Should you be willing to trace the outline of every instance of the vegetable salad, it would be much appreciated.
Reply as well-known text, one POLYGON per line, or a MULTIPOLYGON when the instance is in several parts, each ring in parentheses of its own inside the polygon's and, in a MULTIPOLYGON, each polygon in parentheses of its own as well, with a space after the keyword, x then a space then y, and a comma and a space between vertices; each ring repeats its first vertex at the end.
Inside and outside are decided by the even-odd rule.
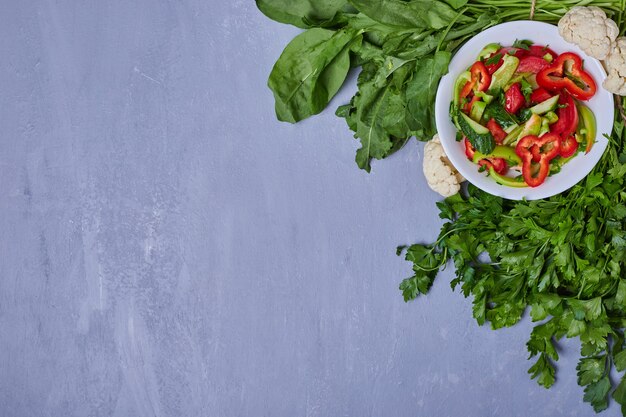
POLYGON ((466 156, 501 185, 515 187, 537 187, 544 183, 547 177, 560 171, 561 167, 580 152, 588 153, 592 147, 596 136, 595 118, 590 109, 582 103, 595 95, 597 88, 594 78, 584 70, 583 60, 577 54, 570 52, 557 54, 547 46, 537 45, 527 40, 521 40, 507 48, 495 43, 485 46, 471 67, 459 75, 455 83, 453 100, 451 104, 451 117, 459 132, 457 139, 463 141, 466 156))

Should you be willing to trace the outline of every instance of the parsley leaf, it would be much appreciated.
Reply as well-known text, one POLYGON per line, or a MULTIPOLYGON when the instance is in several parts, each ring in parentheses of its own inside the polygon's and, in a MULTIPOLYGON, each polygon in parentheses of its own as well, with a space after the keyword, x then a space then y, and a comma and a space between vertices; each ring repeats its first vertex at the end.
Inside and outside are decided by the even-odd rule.
POLYGON ((525 50, 529 50, 531 45, 533 44, 533 42, 529 40, 516 40, 513 44, 512 46, 515 48, 523 49, 525 50))
POLYGON ((530 102, 530 98, 533 92, 533 88, 531 84, 525 79, 527 78, 522 78, 520 83, 521 85, 521 90, 525 98, 526 102, 530 102))
POLYGON ((498 53, 494 55, 485 60, 484 64, 487 65, 494 65, 498 63, 502 58, 502 53, 498 53))

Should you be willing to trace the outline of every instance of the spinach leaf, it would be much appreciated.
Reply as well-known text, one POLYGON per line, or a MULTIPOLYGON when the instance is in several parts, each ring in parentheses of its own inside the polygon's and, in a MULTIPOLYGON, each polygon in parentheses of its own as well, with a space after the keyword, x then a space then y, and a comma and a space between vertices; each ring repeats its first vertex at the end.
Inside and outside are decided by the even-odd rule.
MULTIPOLYGON (((436 0, 413 0, 409 2, 398 0, 350 0, 351 4, 364 14, 376 21, 391 27, 423 29, 441 29, 446 27, 457 17, 458 13, 451 7, 447 4, 436 0)), ((460 16, 457 21, 467 23, 471 21, 465 16, 460 16)))
POLYGON ((455 9, 458 9, 464 6, 468 3, 468 0, 443 0, 455 9))
POLYGON ((419 61, 416 65, 416 69, 411 80, 408 82, 406 94, 407 98, 407 119, 409 126, 420 140, 429 140, 436 132, 436 127, 434 117, 434 102, 440 78, 447 73, 449 64, 451 57, 451 53, 444 51, 438 51, 433 56, 419 61))
POLYGON ((357 36, 357 32, 352 29, 345 29, 334 31, 318 28, 314 28, 306 31, 294 38, 286 48, 275 65, 270 75, 268 84, 274 93, 276 113, 279 120, 294 123, 322 111, 337 92, 345 80, 350 67, 349 43, 357 36))
POLYGON ((320 22, 328 21, 334 19, 347 5, 347 0, 256 0, 256 4, 260 11, 270 18, 276 21, 293 25, 302 28, 307 28, 313 26, 318 26, 320 22))
MULTIPOLYGON (((371 170, 370 159, 381 159, 389 155, 393 151, 395 141, 392 133, 406 137, 408 134, 405 122, 406 106, 403 93, 390 80, 384 79, 381 83, 381 78, 378 74, 380 69, 368 63, 359 77, 359 90, 353 100, 355 108, 356 132, 355 137, 359 139, 362 145, 356 154, 357 165, 368 172, 371 170)), ((349 126, 352 120, 347 119, 349 126)))

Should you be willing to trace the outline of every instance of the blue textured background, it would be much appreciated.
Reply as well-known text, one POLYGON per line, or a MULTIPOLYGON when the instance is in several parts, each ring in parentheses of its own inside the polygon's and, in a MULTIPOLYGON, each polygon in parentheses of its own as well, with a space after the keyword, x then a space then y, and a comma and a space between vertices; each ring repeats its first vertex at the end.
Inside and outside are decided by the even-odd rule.
MULTIPOLYGON (((371 175, 358 170, 353 161, 356 144, 343 122, 332 111, 350 97, 355 86, 345 88, 326 113, 295 126, 276 122, 266 80, 273 63, 297 29, 275 23, 258 13, 252 1, 4 0, 0 6, 0 408, 1 416, 469 416, 593 416, 574 379, 578 342, 563 343, 558 382, 549 392, 528 379, 525 343, 532 324, 527 320, 513 328, 494 332, 473 322, 470 301, 449 290, 450 268, 438 279, 431 294, 414 303, 404 304, 396 286, 411 270, 394 252, 396 245, 434 239, 440 224, 434 204, 439 198, 427 188, 421 173, 421 145, 414 141, 387 161, 375 163, 371 175)), ((603 415, 619 415, 616 406, 603 415)))

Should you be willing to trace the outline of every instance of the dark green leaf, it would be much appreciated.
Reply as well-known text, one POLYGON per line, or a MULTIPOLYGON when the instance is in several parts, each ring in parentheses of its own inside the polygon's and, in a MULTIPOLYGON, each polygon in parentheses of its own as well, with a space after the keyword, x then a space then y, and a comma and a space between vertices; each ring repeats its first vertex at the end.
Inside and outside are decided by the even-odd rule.
POLYGON ((584 386, 597 382, 605 373, 605 369, 606 357, 602 356, 603 357, 587 358, 581 358, 577 366, 578 384, 584 386))
POLYGON ((614 355, 613 359, 616 369, 621 372, 622 371, 626 370, 626 350, 621 350, 620 352, 615 355, 614 355))
MULTIPOLYGON (((391 27, 422 29, 440 29, 449 25, 457 16, 457 12, 448 5, 440 1, 432 0, 413 0, 409 2, 398 0, 350 0, 350 3, 360 11, 372 19, 376 21, 391 27)), ((463 17, 458 21, 468 22, 468 18, 463 17)))
POLYGON ((621 410, 623 415, 626 415, 626 376, 623 376, 620 382, 615 390, 612 395, 616 402, 621 405, 621 410))
POLYGON ((416 69, 412 79, 408 82, 406 95, 407 103, 407 120, 412 131, 417 132, 418 137, 422 139, 430 139, 436 133, 436 129, 434 117, 434 102, 440 78, 447 73, 449 63, 451 56, 449 52, 440 51, 434 54, 432 58, 427 58, 417 63, 416 69))
POLYGON ((257 7, 269 18, 282 23, 292 24, 301 28, 306 28, 311 26, 305 20, 313 21, 311 20, 324 21, 334 18, 337 14, 343 10, 348 3, 347 0, 256 0, 257 7))
POLYGON ((555 370, 552 364, 548 358, 545 354, 541 354, 539 358, 535 364, 528 370, 528 373, 531 374, 531 378, 534 379, 538 377, 537 382, 542 386, 546 388, 550 388, 554 384, 555 380, 555 370))
POLYGON ((456 9, 458 9, 466 5, 468 1, 469 0, 445 0, 449 5, 456 9))
POLYGON ((533 44, 533 42, 529 40, 516 40, 513 44, 512 46, 515 48, 523 49, 525 50, 529 50, 531 45, 533 44))
POLYGON ((344 82, 350 67, 350 60, 348 44, 355 38, 356 34, 353 30, 342 30, 335 32, 330 30, 315 28, 306 31, 294 38, 285 49, 271 72, 268 84, 274 93, 277 117, 281 120, 294 123, 322 111, 344 82))
POLYGON ((498 53, 490 57, 484 61, 485 65, 494 65, 498 63, 502 58, 502 53, 498 53))
POLYGON ((586 386, 585 393, 583 398, 585 402, 588 402, 592 405, 595 412, 599 412, 605 410, 608 406, 608 394, 611 388, 611 386, 608 375, 602 378, 596 382, 586 386))

